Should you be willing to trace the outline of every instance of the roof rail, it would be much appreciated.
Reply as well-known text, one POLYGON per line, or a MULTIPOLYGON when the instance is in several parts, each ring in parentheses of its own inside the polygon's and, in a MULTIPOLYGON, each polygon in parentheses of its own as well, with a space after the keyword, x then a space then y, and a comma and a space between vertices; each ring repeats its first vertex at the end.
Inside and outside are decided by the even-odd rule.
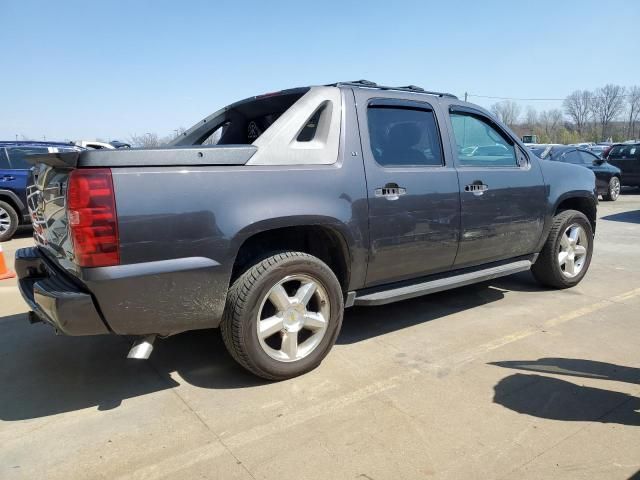
POLYGON ((452 94, 443 92, 429 91, 415 85, 402 86, 398 87, 384 86, 368 80, 360 79, 362 80, 338 82, 326 86, 348 86, 369 88, 394 91, 406 91, 416 93, 420 93, 438 96, 441 97, 448 97, 456 99, 459 98, 452 94))

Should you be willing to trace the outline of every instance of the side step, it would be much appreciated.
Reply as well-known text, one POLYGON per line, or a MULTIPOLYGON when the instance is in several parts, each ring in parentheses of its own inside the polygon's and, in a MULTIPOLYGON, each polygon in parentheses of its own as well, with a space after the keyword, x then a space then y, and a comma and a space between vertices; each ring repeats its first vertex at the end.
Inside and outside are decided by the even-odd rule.
POLYGON ((361 296, 356 295, 354 302, 355 305, 364 306, 371 306, 382 305, 442 291, 488 280, 528 270, 531 268, 532 264, 531 260, 520 260, 514 262, 467 273, 458 274, 453 276, 425 282, 372 293, 361 296))

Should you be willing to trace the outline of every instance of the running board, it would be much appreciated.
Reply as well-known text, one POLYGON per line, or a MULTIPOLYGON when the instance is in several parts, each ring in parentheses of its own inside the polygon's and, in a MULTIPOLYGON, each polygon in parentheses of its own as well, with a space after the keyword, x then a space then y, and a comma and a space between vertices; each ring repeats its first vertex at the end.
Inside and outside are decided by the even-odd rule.
POLYGON ((355 297, 354 305, 363 306, 371 306, 382 305, 442 291, 467 285, 485 281, 531 269, 532 263, 530 260, 520 260, 511 263, 472 272, 459 274, 454 276, 439 279, 377 292, 355 297))

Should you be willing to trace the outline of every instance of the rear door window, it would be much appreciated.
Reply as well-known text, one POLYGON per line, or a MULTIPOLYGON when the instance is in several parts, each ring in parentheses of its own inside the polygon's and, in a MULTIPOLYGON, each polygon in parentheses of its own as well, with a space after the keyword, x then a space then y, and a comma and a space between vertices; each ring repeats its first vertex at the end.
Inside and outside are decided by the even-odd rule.
POLYGON ((609 153, 608 158, 615 159, 623 159, 640 158, 640 146, 636 145, 617 145, 612 148, 609 153))
POLYGON ((373 105, 368 108, 367 117, 371 151, 377 163, 384 167, 421 166, 442 166, 444 162, 440 135, 433 111, 427 107, 423 109, 394 106, 377 106, 373 105))
POLYGON ((48 149, 45 147, 18 147, 14 148, 6 149, 9 157, 10 168, 15 169, 29 169, 33 166, 28 162, 24 159, 27 155, 48 153, 48 149))
POLYGON ((477 115, 464 112, 457 112, 450 115, 460 166, 494 167, 514 167, 518 166, 515 148, 512 141, 496 128, 488 121, 477 115))
POLYGON ((6 151, 4 148, 0 148, 0 169, 9 169, 10 167, 7 154, 6 155, 6 151))

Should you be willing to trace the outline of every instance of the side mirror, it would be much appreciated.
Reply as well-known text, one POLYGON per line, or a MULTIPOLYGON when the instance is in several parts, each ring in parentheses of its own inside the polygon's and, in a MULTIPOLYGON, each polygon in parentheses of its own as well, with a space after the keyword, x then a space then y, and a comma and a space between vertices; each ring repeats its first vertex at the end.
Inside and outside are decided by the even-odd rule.
POLYGON ((604 159, 600 158, 596 159, 593 162, 594 165, 602 165, 605 161, 604 159))

